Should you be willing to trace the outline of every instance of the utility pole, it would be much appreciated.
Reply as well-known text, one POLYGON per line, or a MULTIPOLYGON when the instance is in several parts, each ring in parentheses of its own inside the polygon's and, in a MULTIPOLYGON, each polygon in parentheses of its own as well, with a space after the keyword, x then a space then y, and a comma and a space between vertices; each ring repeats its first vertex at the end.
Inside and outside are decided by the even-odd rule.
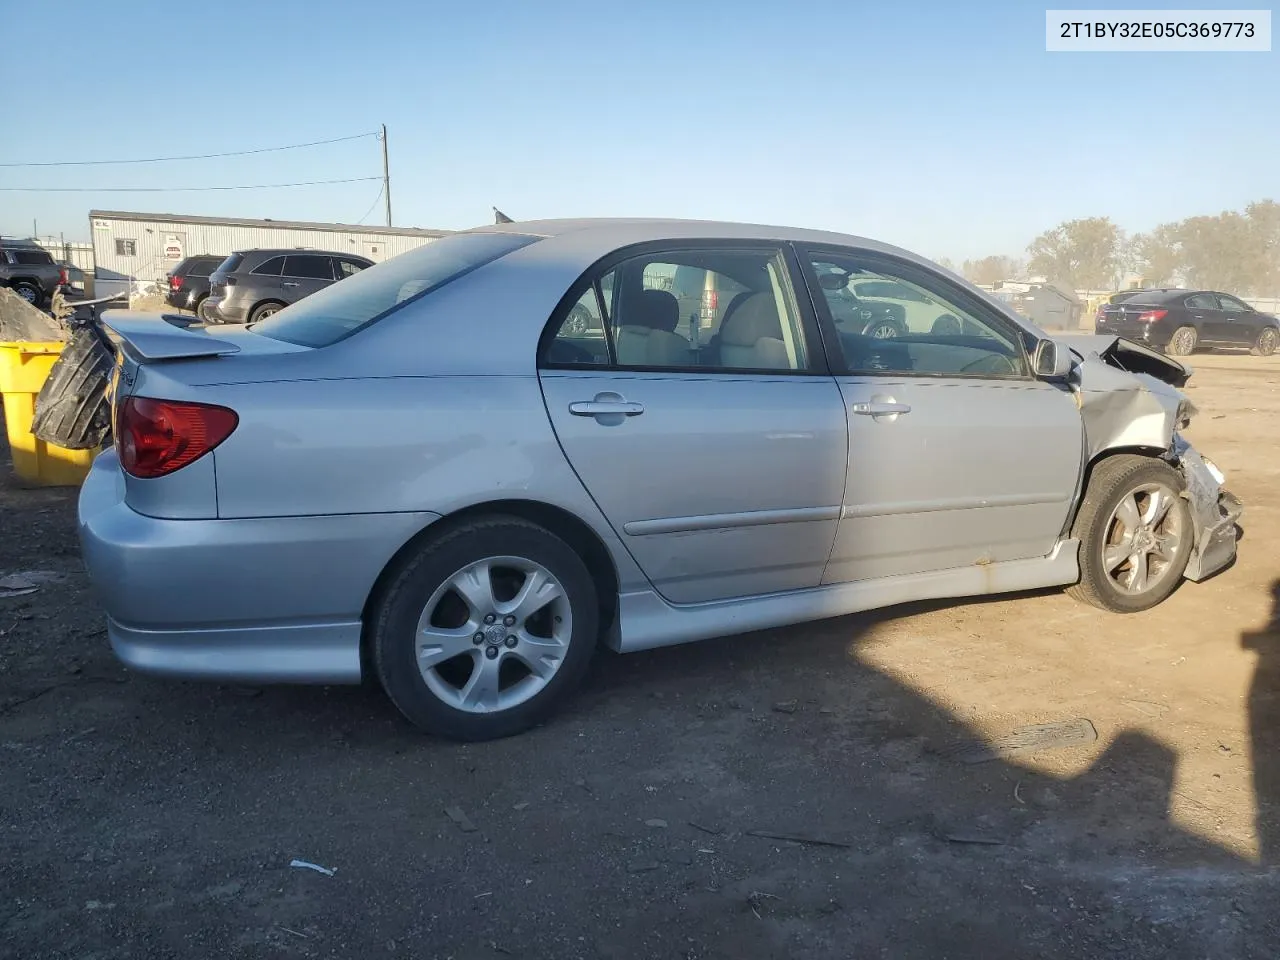
POLYGON ((381 134, 383 169, 383 188, 386 226, 392 226, 391 196, 387 134, 387 125, 381 124, 381 134))

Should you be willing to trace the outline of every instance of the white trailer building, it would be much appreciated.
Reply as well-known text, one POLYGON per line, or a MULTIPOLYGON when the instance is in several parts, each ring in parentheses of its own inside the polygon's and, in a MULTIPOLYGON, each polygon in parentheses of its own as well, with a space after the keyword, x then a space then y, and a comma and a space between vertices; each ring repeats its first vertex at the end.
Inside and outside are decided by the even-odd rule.
POLYGON ((374 227, 344 224, 209 217, 169 214, 92 210, 89 215, 94 259, 95 296, 102 297, 122 292, 143 292, 185 257, 204 254, 227 255, 235 251, 259 248, 312 249, 360 255, 379 262, 446 235, 449 231, 413 228, 374 227))

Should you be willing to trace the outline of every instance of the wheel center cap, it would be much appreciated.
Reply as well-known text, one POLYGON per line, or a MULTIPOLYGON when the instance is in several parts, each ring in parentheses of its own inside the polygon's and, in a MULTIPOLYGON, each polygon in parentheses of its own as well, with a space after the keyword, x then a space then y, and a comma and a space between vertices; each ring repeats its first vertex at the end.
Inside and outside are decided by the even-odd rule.
POLYGON ((483 629, 485 643, 495 646, 503 643, 507 634, 507 628, 500 623, 487 626, 483 629))

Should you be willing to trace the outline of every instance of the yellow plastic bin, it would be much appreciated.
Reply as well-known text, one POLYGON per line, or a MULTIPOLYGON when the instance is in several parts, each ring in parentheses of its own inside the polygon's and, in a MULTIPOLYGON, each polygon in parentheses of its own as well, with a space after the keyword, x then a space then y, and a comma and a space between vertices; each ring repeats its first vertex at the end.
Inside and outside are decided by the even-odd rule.
POLYGON ((57 341, 46 342, 0 341, 0 392, 3 396, 4 415, 14 471, 21 480, 35 485, 54 486, 80 485, 98 451, 94 450, 71 450, 43 442, 31 433, 36 398, 64 347, 64 343, 57 341))

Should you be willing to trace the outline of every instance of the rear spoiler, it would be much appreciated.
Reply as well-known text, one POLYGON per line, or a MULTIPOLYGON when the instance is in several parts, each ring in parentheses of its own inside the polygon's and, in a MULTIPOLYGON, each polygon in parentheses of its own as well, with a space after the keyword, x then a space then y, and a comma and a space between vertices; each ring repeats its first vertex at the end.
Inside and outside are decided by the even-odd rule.
POLYGON ((188 329, 196 318, 173 314, 149 314, 126 311, 108 311, 103 314, 101 322, 113 344, 139 362, 187 359, 233 355, 240 352, 239 346, 210 335, 206 331, 188 329))

